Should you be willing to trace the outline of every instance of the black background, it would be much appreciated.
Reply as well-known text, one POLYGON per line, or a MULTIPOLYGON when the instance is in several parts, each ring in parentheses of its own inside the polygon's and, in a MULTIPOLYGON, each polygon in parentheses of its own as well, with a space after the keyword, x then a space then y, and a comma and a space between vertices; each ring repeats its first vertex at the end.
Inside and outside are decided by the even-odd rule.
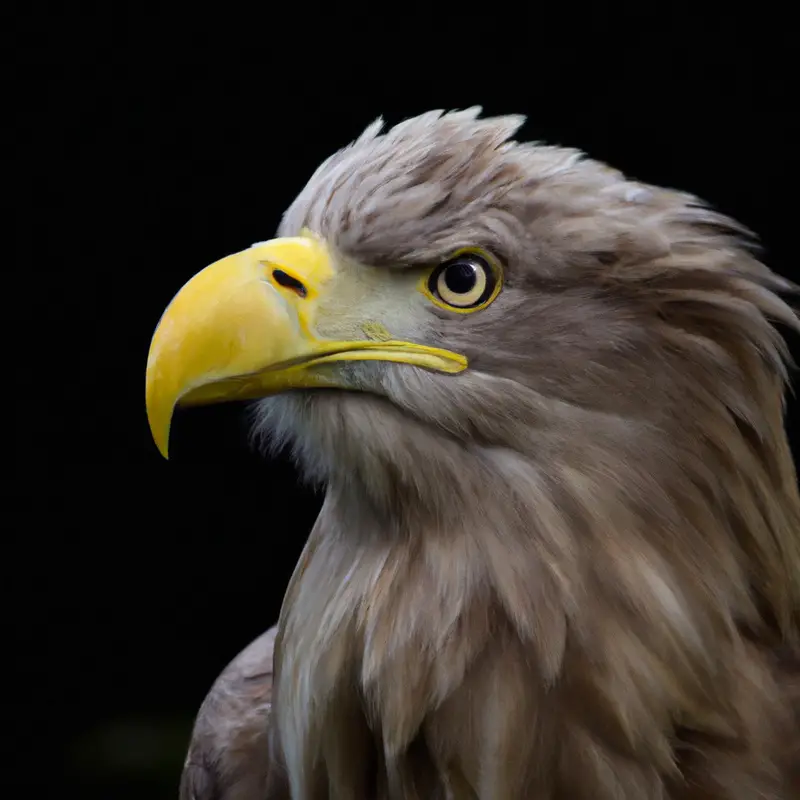
POLYGON ((287 582, 321 500, 299 485, 289 461, 265 462, 249 445, 241 407, 231 406, 180 412, 174 424, 170 462, 162 461, 150 438, 144 408, 144 369, 150 336, 165 306, 187 278, 212 261, 272 235, 282 212, 321 160, 356 136, 379 113, 390 123, 426 110, 483 104, 486 113, 526 113, 524 136, 581 148, 640 179, 690 190, 759 232, 771 267, 797 279, 797 90, 790 23, 766 5, 718 15, 700 6, 667 12, 647 3, 634 13, 586 15, 578 5, 551 16, 537 7, 482 7, 473 15, 426 6, 362 11, 353 6, 263 8, 236 21, 219 5, 206 14, 189 6, 177 17, 121 3, 100 8, 13 11, 4 81, 11 97, 9 167, 16 256, 5 272, 4 311, 10 323, 4 386, 11 405, 6 422, 11 493, 3 535, 8 655, 14 674, 3 705, 14 742, 5 783, 38 794, 72 785, 86 798, 174 797, 192 716, 217 673, 239 649, 276 619, 287 582))

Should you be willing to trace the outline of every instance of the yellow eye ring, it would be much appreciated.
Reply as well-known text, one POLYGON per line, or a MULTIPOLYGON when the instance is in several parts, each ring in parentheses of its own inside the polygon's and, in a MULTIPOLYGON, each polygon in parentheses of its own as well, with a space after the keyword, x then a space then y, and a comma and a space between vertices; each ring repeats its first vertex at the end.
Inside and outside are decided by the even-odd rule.
POLYGON ((464 248, 433 269, 422 281, 419 288, 432 302, 441 308, 458 313, 472 313, 487 307, 498 295, 502 287, 502 272, 498 263, 484 251, 473 248, 464 248))

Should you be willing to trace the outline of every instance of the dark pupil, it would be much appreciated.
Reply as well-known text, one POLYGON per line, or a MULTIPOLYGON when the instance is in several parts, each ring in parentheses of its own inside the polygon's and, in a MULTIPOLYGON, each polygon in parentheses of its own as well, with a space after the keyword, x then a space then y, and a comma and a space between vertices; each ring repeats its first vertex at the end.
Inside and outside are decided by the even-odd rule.
POLYGON ((449 290, 457 294, 465 294, 471 291, 474 287, 476 283, 476 273, 477 269, 476 265, 468 261, 460 261, 448 266, 445 272, 444 279, 449 290))

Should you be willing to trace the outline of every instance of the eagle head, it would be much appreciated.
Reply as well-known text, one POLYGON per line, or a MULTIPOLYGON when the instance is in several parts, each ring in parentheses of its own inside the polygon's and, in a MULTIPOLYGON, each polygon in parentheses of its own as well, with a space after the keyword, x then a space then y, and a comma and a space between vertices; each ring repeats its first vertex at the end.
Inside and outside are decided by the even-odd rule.
POLYGON ((322 164, 283 216, 277 236, 212 264, 189 281, 167 308, 154 335, 147 368, 147 407, 155 440, 165 456, 174 406, 254 398, 255 429, 276 446, 290 445, 305 475, 329 487, 324 508, 283 605, 276 671, 279 736, 295 797, 310 797, 323 763, 332 782, 367 790, 341 766, 336 736, 362 741, 365 765, 376 740, 390 795, 425 771, 408 754, 424 739, 427 769, 441 785, 469 787, 473 797, 549 796, 542 787, 563 786, 568 797, 651 797, 676 774, 681 730, 734 741, 779 741, 784 710, 767 664, 750 643, 796 639, 800 588, 800 516, 795 473, 782 422, 786 348, 773 322, 799 327, 794 313, 779 295, 794 288, 759 262, 746 230, 690 195, 637 182, 573 149, 515 142, 522 117, 481 118, 474 110, 420 115, 382 133, 381 120, 322 164), (568 762, 595 776, 589 795, 577 792, 568 762), (612 776, 632 794, 603 794, 597 787, 612 776), (556 757, 549 735, 571 756, 556 757))

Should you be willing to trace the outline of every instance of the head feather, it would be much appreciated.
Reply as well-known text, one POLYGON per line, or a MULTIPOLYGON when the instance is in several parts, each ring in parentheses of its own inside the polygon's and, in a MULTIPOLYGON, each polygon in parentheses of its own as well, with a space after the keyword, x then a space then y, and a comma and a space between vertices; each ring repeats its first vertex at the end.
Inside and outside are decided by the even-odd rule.
POLYGON ((360 720, 383 736, 382 764, 396 788, 420 769, 401 758, 423 729, 429 752, 425 770, 447 783, 446 765, 458 760, 460 778, 482 796, 552 796, 553 786, 572 796, 663 798, 668 782, 696 769, 707 787, 734 773, 764 790, 775 786, 752 766, 777 749, 788 714, 770 648, 781 639, 796 653, 800 602, 800 499, 782 417, 788 353, 774 323, 800 329, 795 313, 779 295, 795 288, 760 263, 747 230, 688 194, 637 182, 573 149, 514 142, 522 117, 482 118, 473 110, 424 114, 381 133, 378 123, 320 167, 281 221, 284 235, 309 226, 364 270, 432 265, 460 246, 484 246, 504 262, 505 289, 488 309, 458 320, 431 310, 419 332, 423 339, 467 354, 471 369, 453 377, 395 365, 357 365, 368 393, 309 393, 270 399, 258 407, 262 427, 291 446, 306 471, 329 484, 326 503, 304 563, 288 592, 284 615, 285 669, 293 686, 282 718, 292 734, 294 789, 301 797, 316 757, 343 768, 343 757, 325 731, 341 740, 365 734, 356 722, 346 733, 336 719, 360 720), (706 751, 705 761, 681 763, 674 744, 697 733, 732 747, 706 751), (490 749, 473 724, 479 718, 499 736, 490 749), (297 721, 306 703, 314 705, 315 717, 297 721), (753 760, 727 758, 738 747, 753 760), (546 758, 555 741, 565 756, 546 758))

